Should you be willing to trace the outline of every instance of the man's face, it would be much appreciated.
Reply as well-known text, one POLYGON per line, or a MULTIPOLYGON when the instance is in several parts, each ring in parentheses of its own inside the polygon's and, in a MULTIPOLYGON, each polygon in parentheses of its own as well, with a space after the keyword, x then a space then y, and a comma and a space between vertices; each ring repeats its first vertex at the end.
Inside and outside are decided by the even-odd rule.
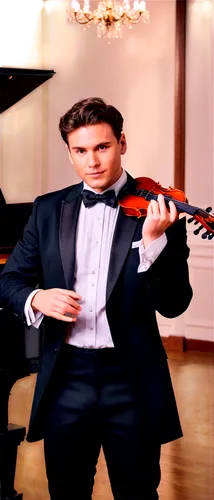
POLYGON ((118 180, 122 172, 121 163, 121 155, 125 154, 127 146, 124 134, 122 133, 119 144, 110 125, 106 123, 101 123, 99 124, 86 126, 82 126, 72 132, 68 135, 69 151, 69 157, 71 162, 74 166, 76 171, 80 178, 84 181, 93 189, 99 193, 106 189, 118 180))

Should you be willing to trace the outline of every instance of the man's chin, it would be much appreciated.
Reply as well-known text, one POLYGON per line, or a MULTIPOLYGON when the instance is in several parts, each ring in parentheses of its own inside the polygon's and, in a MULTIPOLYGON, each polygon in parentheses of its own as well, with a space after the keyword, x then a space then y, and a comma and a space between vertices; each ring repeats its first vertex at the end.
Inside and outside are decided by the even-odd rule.
POLYGON ((98 179, 89 179, 85 182, 93 189, 99 191, 103 191, 108 188, 108 184, 107 182, 103 180, 101 183, 100 179, 98 182, 98 179))

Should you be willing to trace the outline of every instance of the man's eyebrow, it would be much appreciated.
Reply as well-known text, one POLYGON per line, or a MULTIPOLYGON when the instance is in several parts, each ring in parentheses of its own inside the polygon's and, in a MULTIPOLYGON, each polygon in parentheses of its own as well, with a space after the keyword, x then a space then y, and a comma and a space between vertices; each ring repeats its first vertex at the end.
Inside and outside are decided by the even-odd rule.
MULTIPOLYGON (((99 143, 95 146, 95 149, 102 145, 110 145, 111 143, 111 141, 103 141, 99 143)), ((86 147, 82 146, 73 146, 71 149, 73 150, 80 149, 84 150, 87 149, 86 147)))

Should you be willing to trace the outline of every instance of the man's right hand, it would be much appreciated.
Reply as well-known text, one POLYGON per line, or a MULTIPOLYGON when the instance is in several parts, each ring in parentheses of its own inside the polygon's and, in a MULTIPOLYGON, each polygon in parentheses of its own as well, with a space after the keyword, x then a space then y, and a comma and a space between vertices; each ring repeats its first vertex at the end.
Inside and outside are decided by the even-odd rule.
POLYGON ((45 315, 62 321, 69 322, 75 322, 82 308, 78 302, 82 297, 73 291, 57 288, 51 289, 38 291, 34 296, 31 302, 31 306, 34 310, 42 312, 45 315))

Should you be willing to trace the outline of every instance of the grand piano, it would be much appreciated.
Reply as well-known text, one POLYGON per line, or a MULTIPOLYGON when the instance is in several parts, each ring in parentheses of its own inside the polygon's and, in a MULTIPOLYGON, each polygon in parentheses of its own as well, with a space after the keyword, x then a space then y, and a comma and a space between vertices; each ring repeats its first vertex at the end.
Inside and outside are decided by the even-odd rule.
MULTIPOLYGON (((8 422, 8 404, 10 391, 14 383, 19 379, 27 376, 38 371, 40 353, 42 338, 42 328, 37 331, 34 327, 29 328, 16 316, 2 307, 0 296, 0 405, 1 409, 0 414, 0 500, 22 500, 22 494, 18 493, 14 488, 14 481, 16 464, 17 450, 18 445, 24 440, 26 432, 25 427, 8 422)), ((0 188, 0 272, 1 272, 8 258, 16 244, 30 215, 32 208, 32 203, 7 204, 4 196, 0 188)))
MULTIPOLYGON (((14 480, 18 445, 25 439, 26 428, 12 423, 8 423, 8 402, 11 388, 17 380, 38 371, 38 367, 42 340, 42 327, 38 330, 28 327, 16 316, 2 307, 0 298, 0 419, 0 500, 21 500, 23 495, 14 489, 14 480)), ((30 93, 53 77, 55 73, 53 70, 0 67, 0 114, 5 112, 30 93)), ((32 211, 32 203, 18 203, 14 204, 6 203, 5 197, 0 187, 0 273, 17 242, 32 211)))
MULTIPOLYGON (((38 364, 38 355, 39 355, 36 340, 33 346, 30 344, 31 337, 36 338, 36 334, 32 335, 26 330, 26 326, 15 316, 3 309, 1 305, 1 296, 0 299, 0 329, 1 333, 0 338, 0 368, 3 362, 10 362, 16 369, 17 374, 23 372, 23 365, 31 372, 35 372, 38 364), (8 326, 14 324, 16 329, 21 330, 23 338, 18 338, 17 334, 14 334, 10 326, 10 335, 8 329, 5 325, 5 320, 8 326), (6 334, 3 334, 3 324, 6 329, 6 334)), ((24 228, 31 214, 33 203, 23 203, 7 204, 1 189, 0 190, 0 272, 1 272, 9 256, 12 252, 18 240, 21 236, 24 228)))

